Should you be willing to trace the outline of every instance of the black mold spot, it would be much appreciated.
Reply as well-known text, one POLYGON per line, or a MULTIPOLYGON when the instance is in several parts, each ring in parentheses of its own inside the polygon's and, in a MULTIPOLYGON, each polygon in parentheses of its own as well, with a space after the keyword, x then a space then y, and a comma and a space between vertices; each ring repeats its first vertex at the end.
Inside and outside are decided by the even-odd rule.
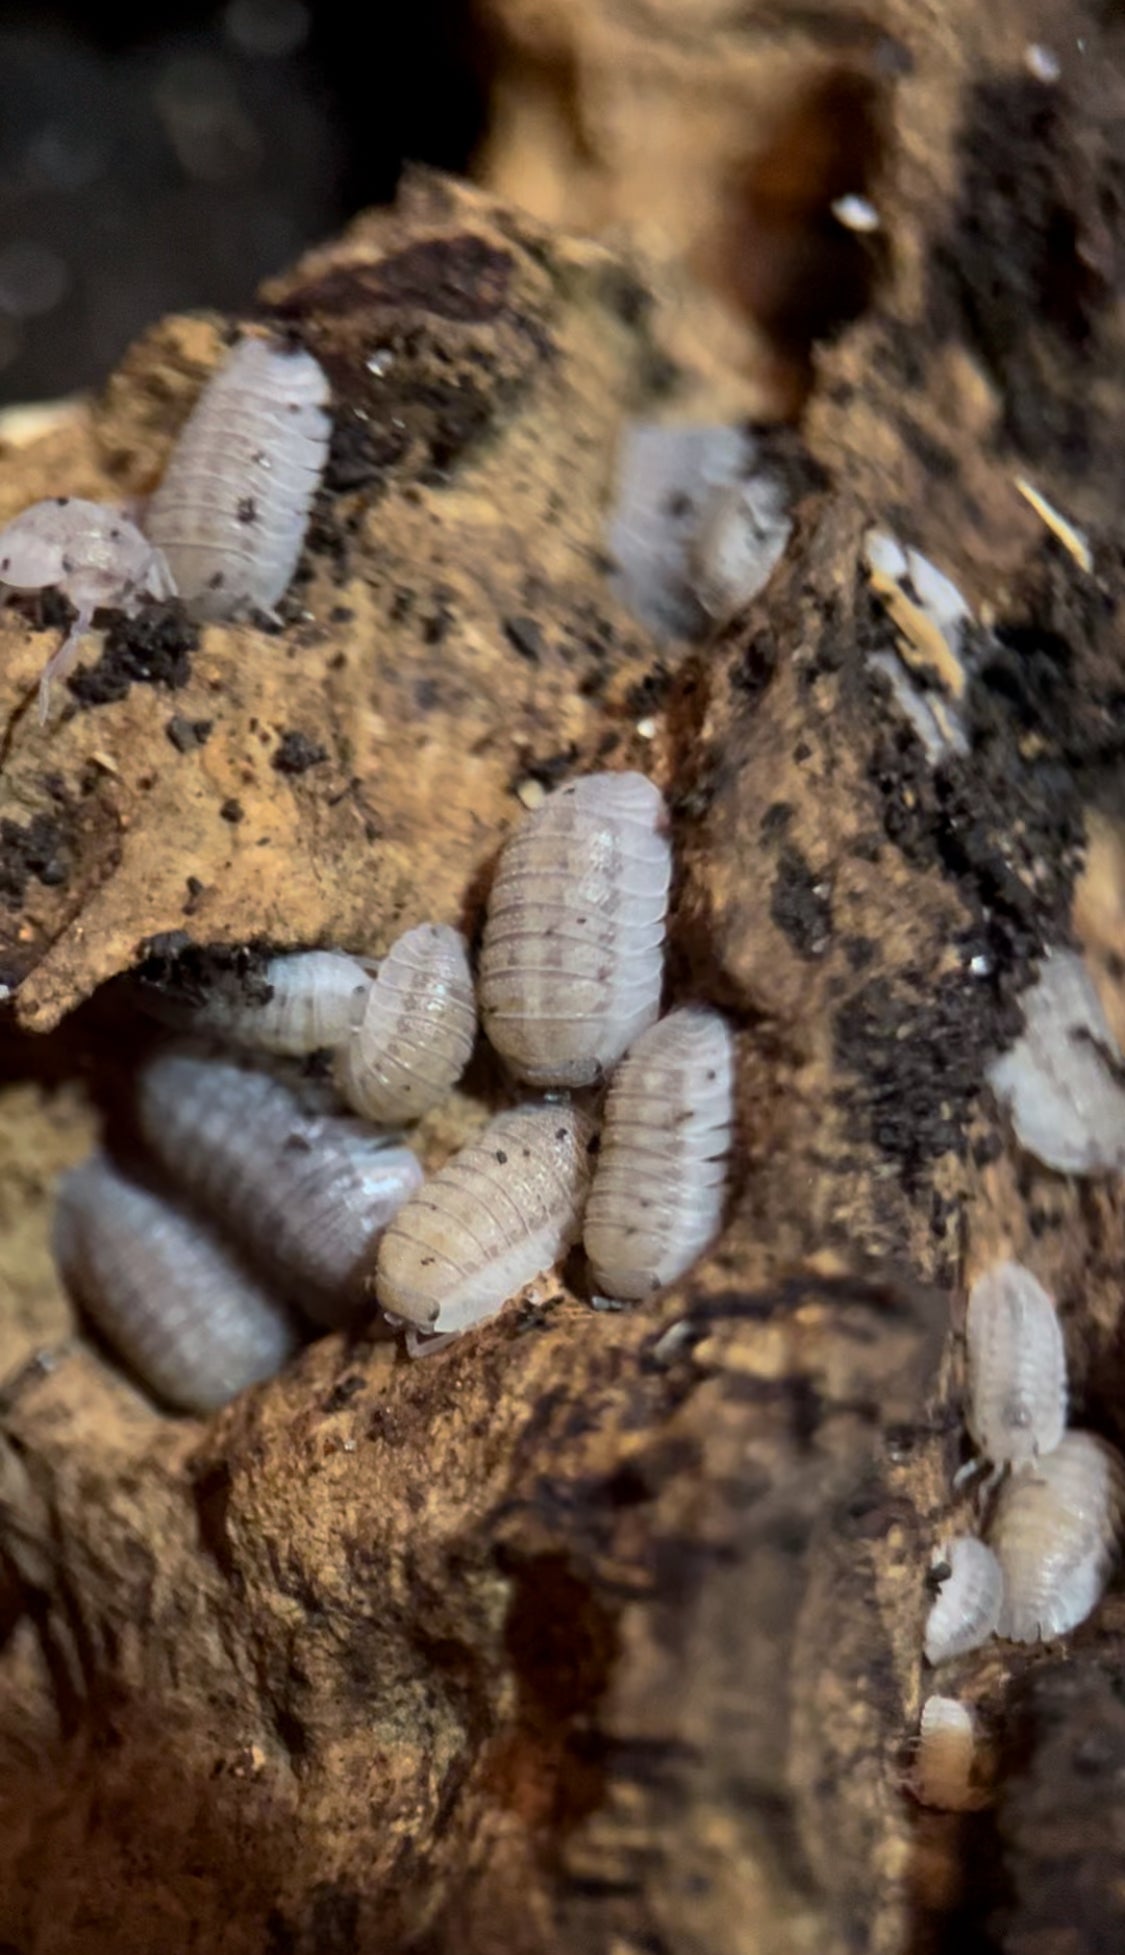
POLYGON ((275 770, 285 775, 298 776, 327 760, 327 750, 299 731, 286 731, 282 736, 279 745, 272 758, 271 763, 275 770))
POLYGON ((533 664, 539 664, 545 648, 541 627, 530 617, 520 615, 503 619, 503 629, 509 642, 521 657, 533 664))
POLYGON ((0 819, 0 899, 13 909, 21 908, 31 878, 48 888, 64 885, 68 874, 64 852, 63 834, 58 824, 45 814, 37 813, 23 826, 7 817, 0 819))
POLYGON ((809 960, 823 955, 832 937, 832 912, 830 895, 802 853, 794 845, 786 845, 780 850, 771 898, 771 918, 801 956, 809 960))
POLYGON ((165 731, 170 742, 180 753, 187 753, 206 743, 213 729, 213 720, 190 720, 180 715, 173 715, 166 724, 165 731))
POLYGON ((181 606, 175 601, 146 607, 135 619, 119 619, 107 632, 101 657, 91 669, 81 668, 67 680, 68 688, 82 706, 92 707, 113 703, 126 697, 132 683, 161 684, 175 690, 184 687, 191 677, 191 656, 198 647, 198 631, 186 618, 181 606))

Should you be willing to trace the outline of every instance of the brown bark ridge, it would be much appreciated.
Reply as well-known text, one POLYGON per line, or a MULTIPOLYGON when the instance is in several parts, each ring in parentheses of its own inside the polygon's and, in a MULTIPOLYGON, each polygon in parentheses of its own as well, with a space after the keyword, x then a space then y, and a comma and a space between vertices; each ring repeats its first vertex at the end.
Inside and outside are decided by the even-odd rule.
MULTIPOLYGON (((175 615, 112 635, 44 736, 25 709, 48 643, 34 621, 3 618, 3 979, 15 990, 2 1137, 5 1218, 0 1267, 19 1287, 6 1332, 0 1496, 0 1936, 29 1955, 125 1955, 157 1947, 288 1955, 410 1951, 922 1955, 999 1917, 1003 1882, 1033 1910, 1051 1733, 1017 1779, 1011 1690, 1044 1662, 997 1647, 951 1667, 949 1687, 976 1705, 1010 1782, 998 1814, 917 1817, 905 1796, 931 1547, 971 1510, 949 1493, 961 1446, 960 1358, 948 1307, 997 1243, 1029 1258, 1061 1296, 1080 1416, 1118 1431, 1121 1189, 1072 1186, 1018 1160, 981 1090, 986 1057, 1013 1034, 1039 951, 1078 921, 1110 993, 1121 970, 1117 499, 1085 497, 1092 571, 1012 499, 1012 430, 952 421, 939 498, 913 473, 878 370, 880 333, 918 334, 922 397, 937 382, 906 279, 829 358, 792 544, 765 594, 703 653, 655 652, 607 593, 600 552, 619 426, 669 382, 643 291, 615 259, 476 193, 426 178, 270 289, 264 313, 325 361, 338 398, 334 458, 283 634, 246 626, 185 639, 175 615), (578 1268, 533 1288, 493 1322, 416 1365, 378 1340, 326 1338, 208 1425, 161 1418, 79 1336, 45 1254, 50 1181, 121 1093, 141 1034, 119 977, 147 956, 153 981, 264 945, 336 941, 365 952, 427 915, 475 924, 495 849, 520 811, 515 789, 601 765, 644 764, 669 793, 677 857, 669 994, 722 1005, 738 1027, 740 1152, 731 1224, 711 1256, 672 1294, 639 1311, 593 1309, 578 1268), (928 762, 875 657, 900 643, 860 564, 873 519, 931 550, 991 622, 959 708, 968 752, 928 762), (1098 846, 1076 910, 1073 893, 1090 803, 1098 846)), ((168 321, 131 354, 93 411, 14 462, 4 494, 143 492, 222 341, 217 321, 168 321)), ((434 1161, 498 1090, 486 1072, 427 1133, 434 1161)), ((1122 1604, 1114 1597, 1077 1640, 1099 1673, 1119 1662, 1122 1604)))

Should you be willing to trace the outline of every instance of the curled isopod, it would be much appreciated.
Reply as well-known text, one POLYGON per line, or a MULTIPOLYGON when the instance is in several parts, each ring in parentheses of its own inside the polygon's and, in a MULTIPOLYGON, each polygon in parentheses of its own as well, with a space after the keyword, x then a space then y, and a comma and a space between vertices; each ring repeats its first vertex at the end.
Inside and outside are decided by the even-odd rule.
POLYGON ((109 1345, 154 1395, 179 1410, 205 1412, 223 1405, 245 1387, 277 1372, 294 1348, 298 1337, 291 1318, 217 1238, 174 1204, 131 1181, 103 1156, 95 1156, 66 1176, 59 1190, 53 1237, 54 1254, 65 1281, 109 1345))
POLYGON ((729 1026, 720 1014, 708 1008, 688 1007, 676 1010, 641 1034, 613 1075, 605 1108, 602 1137, 584 1223, 584 1242, 598 1289, 613 1298, 638 1299, 671 1282, 692 1264, 718 1232, 722 1217, 733 1114, 734 1044, 729 1026))
POLYGON ((328 379, 314 358, 304 351, 249 337, 239 343, 204 389, 176 443, 163 478, 149 505, 145 529, 164 552, 189 613, 198 619, 230 619, 253 609, 271 611, 287 590, 301 553, 312 503, 326 462, 330 429, 328 379))
POLYGON ((1004 1599, 997 1630, 1001 1636, 1023 1643, 1063 1635, 1088 1617, 1102 1596, 1117 1555, 1125 1503, 1125 1462, 1112 1446, 1085 1431, 1069 1431, 1053 1452, 1038 1461, 1033 1471, 1012 1477, 1001 1490, 989 1532, 1004 1575, 1004 1599))
POLYGON ((559 1260, 578 1237, 589 1180, 594 1124, 584 1112, 569 1105, 524 1106, 498 1115, 407 1202, 388 1227, 379 1248, 376 1279, 377 1299, 387 1314, 431 1333, 459 1332, 496 1313, 508 1298, 559 1260))
POLYGON ((376 1241, 398 1207, 421 1184, 422 1172, 414 1154, 351 1118, 308 1109, 284 1082, 236 1063, 169 1050, 152 1057, 139 1073, 136 1094, 139 1130, 169 1178, 237 1242, 241 1250, 317 1323, 334 1326, 354 1318, 364 1307, 376 1241))
POLYGON ((958 1536, 940 1550, 940 1560, 948 1569, 926 1621, 924 1651, 928 1663, 936 1665, 979 1647, 996 1631, 1003 1599, 1003 1576, 998 1560, 986 1544, 972 1536, 958 1536))
POLYGON ((478 979, 482 1018, 489 1040, 518 1077, 538 1087, 586 1085, 609 1069, 658 1013, 671 859, 665 804, 657 788, 638 773, 597 773, 556 790, 514 833, 502 851, 488 907, 478 979))
POLYGON ((1052 1451, 1058 1444, 1065 1428, 1067 1404, 1067 1372, 1062 1333, 1053 1301, 1029 1270, 1014 1261, 1003 1261, 986 1272, 971 1288, 966 1329, 968 1352, 968 1425, 982 1453, 994 1463, 1020 1465, 1052 1451))
POLYGON ((174 999, 168 1012, 168 1000, 159 1001, 161 1012, 199 1032, 217 1035, 236 1045, 277 1055, 299 1056, 338 1046, 350 1033, 371 983, 370 973, 362 962, 344 953, 318 950, 272 957, 245 978, 231 971, 218 978, 202 1003, 177 1011, 174 999))
POLYGON ((336 1081, 343 1098, 357 1111, 373 1121, 392 1123, 415 1120, 442 1100, 461 1075, 471 1056, 476 1030, 475 995, 465 939, 446 925, 424 924, 408 931, 395 942, 359 1004, 362 1013, 336 1055, 336 1081))
POLYGON ((174 597, 177 590, 163 553, 135 525, 115 509, 76 497, 58 497, 32 504, 0 530, 0 585, 26 593, 57 587, 75 606, 77 615, 69 631, 47 663, 40 682, 39 715, 45 721, 52 679, 61 679, 71 669, 98 610, 119 610, 132 617, 145 601, 174 597))
POLYGON ((973 1769, 976 1746, 974 1719, 968 1708, 955 1699, 933 1694, 923 1704, 910 1790, 922 1806, 949 1811, 967 1810, 981 1802, 973 1788, 973 1769))

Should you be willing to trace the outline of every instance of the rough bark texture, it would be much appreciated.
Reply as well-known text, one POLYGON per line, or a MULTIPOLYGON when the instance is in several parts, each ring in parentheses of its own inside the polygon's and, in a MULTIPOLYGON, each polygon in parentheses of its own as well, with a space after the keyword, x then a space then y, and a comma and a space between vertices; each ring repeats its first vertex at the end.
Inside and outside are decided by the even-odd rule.
MULTIPOLYGON (((1086 462, 1021 427, 1027 370, 986 371, 964 295, 1019 283, 1011 256, 938 251, 976 180, 959 136, 981 73, 1019 93, 1031 23, 1015 8, 857 26, 839 9, 758 36, 759 86, 788 72, 792 47, 913 50, 914 71, 891 96, 884 182, 899 275, 823 363, 793 544, 763 597, 704 653, 655 652, 609 596, 600 553, 617 432, 669 379, 662 322, 630 271, 479 194, 424 180, 267 292, 265 310, 326 362, 338 397, 334 458, 284 630, 184 630, 176 612, 113 632, 42 734, 26 707, 55 628, 3 614, 0 973, 14 991, 0 1140, 0 1278, 9 1283, 0 1486, 0 1937, 28 1955, 118 1955, 198 1946, 255 1955, 669 1951, 669 1955, 913 1955, 950 1945, 1093 1952, 1116 1868, 1113 1805, 1092 1801, 1080 1733, 1106 1728, 1097 1784, 1112 1786, 1125 1602, 1114 1596, 1079 1636, 1081 1675, 1000 1646, 950 1667, 948 1688, 978 1704, 996 1750, 1000 1808, 963 1819, 915 1814, 904 1794, 931 1546, 971 1511, 949 1491, 961 1447, 960 1348, 947 1336, 967 1277, 1000 1247, 1026 1258, 1061 1299, 1080 1418, 1121 1439, 1121 1185, 1070 1185, 1016 1157, 979 1089, 1044 944, 1080 930, 1113 1013, 1123 1011, 1120 572, 1115 477, 1082 470, 1124 450, 1120 391, 1105 381, 1086 462), (136 964, 197 986, 244 945, 336 943, 368 953, 425 916, 477 925, 491 860, 520 807, 514 789, 604 764, 645 764, 670 794, 678 861, 669 992, 730 1010, 740 1041, 738 1188, 729 1229, 701 1269, 652 1308, 593 1310, 574 1271, 536 1287, 492 1324, 415 1366, 383 1342, 328 1337, 209 1425, 161 1418, 79 1337, 46 1255, 50 1181, 119 1100, 144 1032, 120 976, 136 964), (876 516, 928 550, 992 613, 995 648, 963 702, 973 756, 933 771, 866 658, 896 640, 858 565, 863 528, 876 516), (1029 469, 1092 533, 1094 573, 1082 571, 1012 491, 1011 474, 1029 469), (1077 1896, 1041 1925, 1044 1882, 1077 1896), (892 345, 911 350, 910 386, 887 363, 892 345), (917 432, 942 423, 940 459, 917 432)), ((152 331, 93 406, 10 459, 3 510, 45 493, 143 493, 222 342, 220 322, 171 321, 152 331)), ((1052 236, 1091 250, 1090 140, 1107 128, 1108 52, 1091 17, 1089 60, 1051 100, 1052 236)), ((433 1161, 500 1091, 485 1068, 424 1137, 433 1161)), ((1122 315, 1107 305, 1085 319, 1089 372, 1112 372, 1122 315)), ((1025 225, 1020 161, 994 187, 992 243, 1025 225)), ((1045 323, 1028 358, 1062 384, 1066 343, 1045 323)))

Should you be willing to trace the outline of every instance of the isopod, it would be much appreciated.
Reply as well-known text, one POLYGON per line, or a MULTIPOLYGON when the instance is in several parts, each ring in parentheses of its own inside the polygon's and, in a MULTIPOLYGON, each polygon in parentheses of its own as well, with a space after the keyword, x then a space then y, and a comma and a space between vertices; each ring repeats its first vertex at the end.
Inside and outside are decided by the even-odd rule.
POLYGON ((586 1212, 584 1240, 597 1288, 612 1298, 640 1299, 674 1280, 695 1261, 718 1231, 722 1217, 733 1114, 734 1039, 721 1014, 703 1007, 685 1007, 673 1012, 641 1034, 613 1075, 606 1103, 601 1143, 586 1212))
POLYGON ((39 718, 46 720, 51 682, 69 673, 98 610, 120 610, 131 617, 148 600, 167 600, 177 592, 165 555, 133 523, 115 509, 80 498, 62 496, 32 504, 0 530, 0 583, 11 590, 29 592, 58 587, 76 608, 77 615, 66 636, 46 664, 40 680, 39 718))
POLYGON ((249 337, 241 341, 205 387, 178 440, 147 512, 146 531, 164 552, 191 616, 201 620, 233 618, 250 610, 271 611, 288 588, 302 548, 312 503, 326 462, 330 429, 328 380, 317 361, 305 351, 249 337))
POLYGON ((355 1110, 371 1120, 392 1123, 417 1119, 440 1101, 461 1076, 471 1055, 476 1033, 476 1007, 465 938, 448 926, 426 923, 406 932, 391 948, 361 1002, 362 1014, 336 1056, 336 1080, 343 1097, 355 1110))
POLYGON ((459 1332, 496 1313, 508 1298, 558 1261, 578 1237, 588 1187, 594 1126, 587 1114, 572 1106, 539 1105, 521 1107, 499 1114, 412 1197, 388 1226, 378 1252, 376 1286, 378 1301, 387 1314, 431 1333, 459 1332))
POLYGON ((968 1350, 968 1426, 983 1455, 996 1464, 1020 1465, 1053 1451, 1065 1430, 1067 1403, 1066 1357, 1060 1324, 1051 1298, 1028 1269, 1013 1261, 1002 1261, 979 1278, 970 1291, 966 1330, 968 1350))
POLYGON ((990 1066, 987 1077, 991 1088, 1008 1110, 1020 1145, 1050 1168, 1066 1173, 1089 1175, 1125 1169, 1125 1085, 1122 1078, 1123 1057, 1083 959, 1074 952, 1053 950, 1045 957, 1037 983, 1022 997, 1026 1028, 1017 1043, 990 1066))
POLYGON ((172 1017, 187 1020, 193 1031, 216 1034, 238 1046, 278 1055, 301 1056, 338 1046, 348 1036, 362 1008, 372 978, 362 962, 341 952, 310 951, 275 956, 247 978, 223 973, 202 1003, 172 1017))
POLYGON ((108 1344, 154 1395, 179 1410, 205 1412, 219 1408, 247 1386, 277 1372, 295 1347, 298 1335, 288 1314, 220 1242, 177 1206, 125 1177, 106 1157, 96 1155, 65 1177, 59 1191, 53 1230, 54 1255, 66 1282, 108 1344))
POLYGON ((958 1536, 944 1546, 939 1557, 949 1570, 927 1617, 923 1650, 929 1664, 936 1665, 981 1646, 997 1629, 1003 1597, 1003 1575, 997 1558, 986 1544, 972 1536, 958 1536))
POLYGON ((308 1110, 284 1082, 232 1062, 173 1050, 157 1054, 141 1069, 137 1084, 137 1116, 140 1132, 171 1182, 235 1239, 243 1253, 316 1323, 337 1326, 363 1310, 375 1243, 396 1209, 418 1188, 423 1176, 415 1155, 349 1117, 308 1110))
POLYGON ((922 1806, 948 1811, 966 1810, 980 1803, 972 1784, 976 1744, 974 1719, 970 1710, 956 1699, 932 1694, 922 1707, 916 1754, 910 1784, 913 1795, 922 1806))
POLYGON ((1054 1451, 1039 1460, 1034 1471, 1015 1476, 1001 1489, 989 1534, 1004 1576, 1004 1598, 997 1633, 1020 1643, 1062 1635, 1086 1619, 1102 1596, 1117 1554, 1125 1500, 1125 1462, 1113 1447, 1088 1432, 1068 1431, 1054 1451))
POLYGON ((638 773, 600 773, 561 787, 521 823, 502 851, 488 907, 480 965, 481 1016, 489 1039, 517 1077, 537 1087, 587 1085, 609 1069, 658 1014, 671 857, 664 800, 657 788, 638 773))

